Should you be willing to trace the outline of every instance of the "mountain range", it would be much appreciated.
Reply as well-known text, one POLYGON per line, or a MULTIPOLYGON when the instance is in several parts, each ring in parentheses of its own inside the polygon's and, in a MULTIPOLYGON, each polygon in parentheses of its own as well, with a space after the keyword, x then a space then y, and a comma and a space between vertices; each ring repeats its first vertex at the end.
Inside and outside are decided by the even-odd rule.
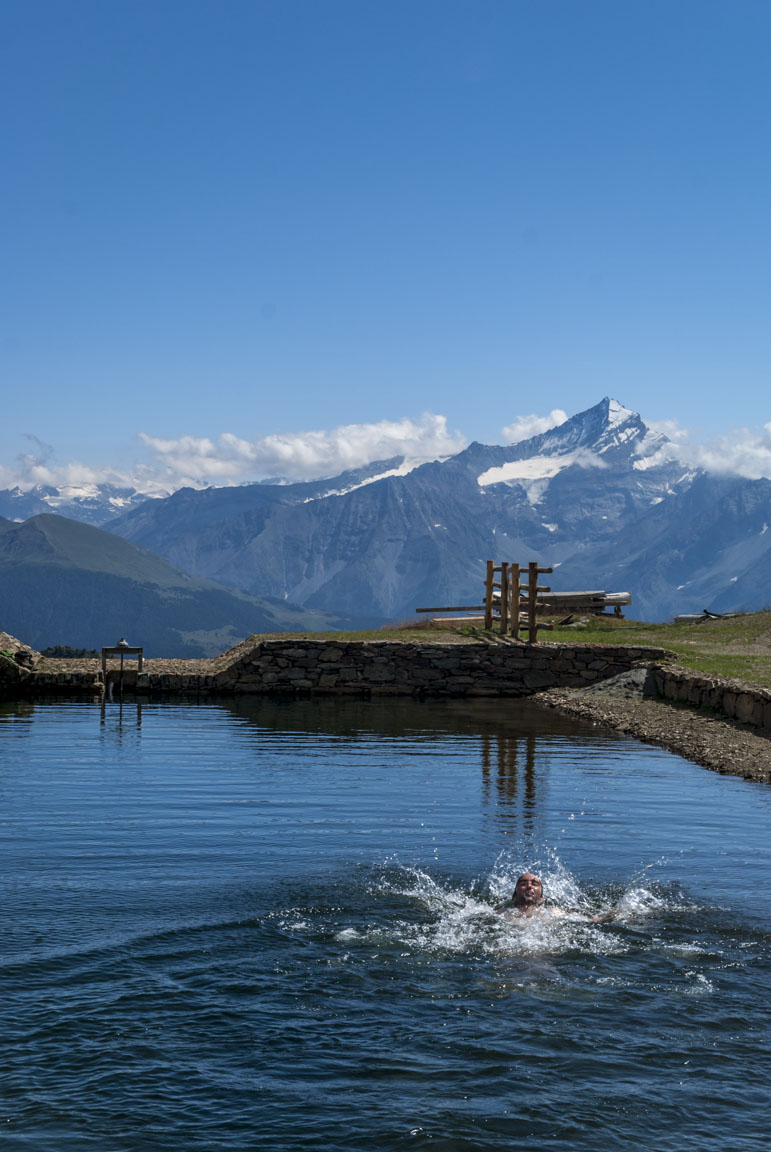
POLYGON ((97 526, 104 524, 148 499, 148 494, 134 488, 106 483, 100 484, 92 483, 78 486, 72 485, 60 486, 38 484, 24 489, 17 485, 13 488, 0 490, 0 518, 19 522, 40 514, 54 513, 97 526))
MULTIPOLYGON (((607 398, 539 436, 506 446, 475 443, 447 459, 416 463, 399 456, 327 479, 304 483, 268 482, 199 490, 184 488, 165 498, 139 500, 139 494, 91 493, 78 518, 99 518, 108 532, 165 560, 178 572, 213 582, 235 595, 269 598, 272 605, 378 620, 413 618, 415 607, 480 603, 486 559, 538 562, 555 570, 548 582, 554 590, 596 588, 633 593, 632 616, 661 621, 677 612, 751 610, 768 604, 771 573, 771 481, 708 473, 684 465, 666 437, 648 427, 638 414, 607 398), (128 501, 117 517, 108 514, 123 499, 128 501)), ((79 508, 62 498, 56 508, 74 517, 79 508)), ((0 513, 12 497, 0 492, 0 513)))
MULTIPOLYGON (((391 619, 412 616, 416 607, 480 602, 487 558, 506 558, 525 563, 532 559, 554 567, 584 558, 591 568, 592 557, 632 523, 691 487, 695 474, 668 455, 666 438, 650 430, 638 415, 609 399, 536 437, 506 447, 474 444, 446 460, 426 463, 406 471, 401 457, 372 465, 367 475, 345 474, 321 485, 254 485, 198 491, 183 489, 164 500, 150 501, 109 523, 109 530, 164 556, 179 568, 235 587, 330 611, 345 604, 351 612, 391 619)), ((605 587, 610 576, 596 568, 590 586, 605 587)), ((551 585, 566 587, 560 575, 551 585)))
POLYGON ((0 518, 0 617, 2 629, 38 649, 56 644, 98 649, 124 636, 133 644, 142 644, 146 656, 193 657, 217 655, 253 632, 335 630, 351 624, 348 619, 221 587, 210 581, 181 572, 159 557, 98 528, 53 514, 42 514, 19 524, 0 518))

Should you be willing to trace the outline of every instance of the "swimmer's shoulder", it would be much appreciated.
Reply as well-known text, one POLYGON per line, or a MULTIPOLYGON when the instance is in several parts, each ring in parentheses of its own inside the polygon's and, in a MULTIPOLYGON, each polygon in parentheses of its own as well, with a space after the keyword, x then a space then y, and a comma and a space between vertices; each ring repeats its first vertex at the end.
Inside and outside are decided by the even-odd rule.
MULTIPOLYGON (((558 918, 575 918, 576 914, 555 906, 542 906, 528 912, 523 912, 512 906, 495 909, 496 913, 504 918, 518 922, 526 922, 530 920, 538 920, 558 918)), ((578 916, 582 919, 587 918, 578 916)))
POLYGON ((592 924, 606 922, 615 919, 618 915, 615 909, 600 915, 591 917, 579 912, 571 911, 555 907, 547 910, 554 917, 566 918, 575 921, 592 924))
POLYGON ((582 922, 591 922, 591 918, 582 913, 565 909, 558 907, 551 907, 544 909, 544 914, 554 918, 562 918, 582 922))

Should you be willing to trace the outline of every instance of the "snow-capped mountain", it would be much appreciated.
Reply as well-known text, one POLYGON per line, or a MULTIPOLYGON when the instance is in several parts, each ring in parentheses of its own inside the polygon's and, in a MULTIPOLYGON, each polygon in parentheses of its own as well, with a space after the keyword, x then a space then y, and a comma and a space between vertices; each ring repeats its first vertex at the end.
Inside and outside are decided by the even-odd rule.
POLYGON ((599 404, 540 435, 500 450, 503 463, 491 467, 476 478, 481 487, 502 484, 521 489, 533 505, 541 504, 547 495, 552 482, 568 469, 633 472, 640 473, 632 489, 641 501, 662 499, 690 483, 694 474, 675 462, 667 450, 671 446, 667 437, 648 428, 637 414, 625 408, 616 401, 607 398, 599 404))
POLYGON ((122 487, 107 483, 76 486, 61 486, 39 485, 23 490, 17 486, 11 489, 0 490, 0 516, 13 521, 22 522, 38 514, 55 513, 96 526, 100 526, 148 500, 149 496, 132 487, 122 487))
POLYGON ((612 540, 590 553, 574 554, 560 569, 560 578, 572 587, 585 587, 584 581, 601 572, 614 587, 634 590, 634 616, 644 619, 661 619, 706 608, 715 612, 762 609, 771 602, 771 480, 700 474, 687 489, 650 508, 648 512, 620 530, 612 540))
MULTIPOLYGON (((476 443, 448 459, 411 466, 399 457, 317 484, 256 485, 200 491, 182 490, 165 500, 152 501, 110 523, 108 529, 158 553, 182 569, 237 587, 324 609, 343 606, 356 614, 389 618, 412 615, 415 607, 480 601, 485 560, 491 558, 559 564, 602 547, 641 516, 689 487, 695 476, 669 455, 667 438, 650 430, 637 414, 608 398, 543 434, 509 446, 489 446, 476 443)), ((598 573, 593 586, 604 584, 598 573)))
POLYGON ((485 560, 537 561, 556 569, 549 582, 554 590, 589 587, 632 592, 635 616, 662 620, 679 611, 750 609, 764 606, 771 598, 771 482, 700 473, 683 465, 666 437, 649 428, 638 414, 608 398, 541 435, 507 446, 474 443, 448 459, 421 462, 398 456, 323 480, 305 483, 270 482, 200 490, 182 489, 165 498, 145 500, 134 490, 0 494, 0 515, 19 520, 40 510, 25 500, 101 526, 163 557, 181 570, 257 595, 278 597, 291 604, 374 619, 412 618, 415 607, 480 603, 485 560), (127 502, 119 517, 108 518, 122 500, 127 502))
MULTIPOLYGON (((0 491, 0 517, 21 523, 35 515, 54 513, 99 527, 150 501, 171 496, 171 490, 159 491, 155 486, 153 492, 109 483, 56 486, 39 484, 24 489, 18 486, 0 491)), ((302 499, 311 500, 331 495, 343 495, 365 484, 390 476, 405 475, 427 461, 396 456, 390 459, 374 462, 331 478, 299 484, 282 477, 237 486, 241 488, 291 488, 296 492, 303 491, 302 499)))

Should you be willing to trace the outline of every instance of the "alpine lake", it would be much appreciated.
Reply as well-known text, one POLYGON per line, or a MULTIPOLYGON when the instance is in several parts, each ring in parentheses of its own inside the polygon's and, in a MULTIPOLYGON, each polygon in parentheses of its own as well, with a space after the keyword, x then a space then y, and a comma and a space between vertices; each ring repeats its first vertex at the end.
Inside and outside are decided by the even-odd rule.
POLYGON ((0 704, 2 947, 2 1147, 9 1152, 166 1152, 340 1150, 475 1152, 491 1149, 574 1152, 767 1152, 771 1071, 771 788, 707 771, 672 754, 547 712, 532 703, 241 699, 211 703, 54 702, 0 704), (571 914, 513 919, 496 913, 525 868, 541 876, 547 903, 571 914), (613 909, 616 918, 595 925, 587 918, 613 909))

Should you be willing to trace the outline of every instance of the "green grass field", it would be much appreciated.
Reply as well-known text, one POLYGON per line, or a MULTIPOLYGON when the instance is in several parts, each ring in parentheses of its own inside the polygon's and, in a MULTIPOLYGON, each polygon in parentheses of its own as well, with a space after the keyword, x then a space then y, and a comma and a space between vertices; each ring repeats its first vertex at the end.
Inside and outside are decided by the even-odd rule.
POLYGON ((565 642, 570 637, 580 637, 587 642, 654 645, 674 650, 681 665, 702 673, 724 676, 771 687, 771 610, 690 624, 652 624, 612 618, 589 617, 587 628, 557 627, 547 636, 550 640, 565 642))

